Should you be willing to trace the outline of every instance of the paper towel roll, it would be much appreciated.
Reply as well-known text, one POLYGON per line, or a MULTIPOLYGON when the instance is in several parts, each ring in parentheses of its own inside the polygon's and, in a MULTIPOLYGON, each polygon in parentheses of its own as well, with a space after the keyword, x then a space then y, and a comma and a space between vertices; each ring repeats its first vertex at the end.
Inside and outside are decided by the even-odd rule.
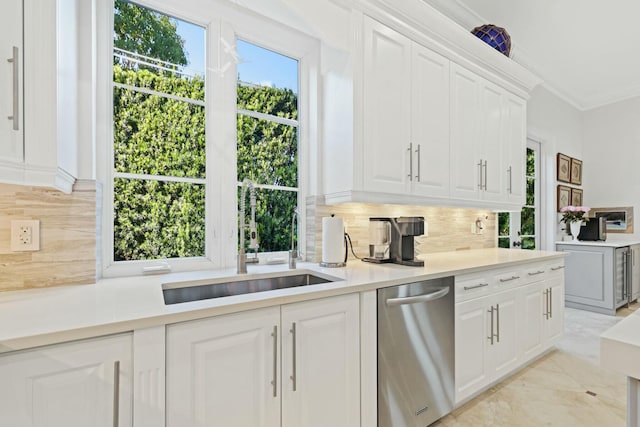
POLYGON ((344 227, 343 218, 334 216, 330 217, 322 217, 322 262, 326 264, 343 263, 345 250, 344 247, 344 227))

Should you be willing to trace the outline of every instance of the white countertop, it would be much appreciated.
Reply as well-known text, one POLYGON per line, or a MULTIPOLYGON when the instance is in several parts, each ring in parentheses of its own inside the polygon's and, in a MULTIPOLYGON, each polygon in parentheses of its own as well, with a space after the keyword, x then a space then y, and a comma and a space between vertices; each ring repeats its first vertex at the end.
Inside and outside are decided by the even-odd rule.
POLYGON ((636 239, 629 239, 629 240, 609 238, 605 241, 557 241, 555 245, 569 245, 588 246, 611 247, 615 248, 628 246, 640 244, 640 240, 636 239))
MULTIPOLYGON (((0 353, 14 350, 115 333, 257 308, 349 293, 360 292, 413 281, 467 273, 480 270, 563 257, 563 253, 554 252, 495 249, 468 250, 424 255, 425 267, 411 267, 388 264, 383 265, 352 261, 344 268, 323 268, 311 263, 298 263, 298 270, 322 273, 340 279, 335 282, 169 305, 163 304, 162 283, 206 280, 227 277, 236 279, 235 269, 215 270, 101 280, 96 284, 67 286, 0 293, 0 353)), ((248 265, 249 276, 289 271, 286 265, 248 265)))
POLYGON ((604 367, 624 374, 629 377, 640 379, 640 309, 633 313, 603 333, 600 337, 600 364, 604 367))

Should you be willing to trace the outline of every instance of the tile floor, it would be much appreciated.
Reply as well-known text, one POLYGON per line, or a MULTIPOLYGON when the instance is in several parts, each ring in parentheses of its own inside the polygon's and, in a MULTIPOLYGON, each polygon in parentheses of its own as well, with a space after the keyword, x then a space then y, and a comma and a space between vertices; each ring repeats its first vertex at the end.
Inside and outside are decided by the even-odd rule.
POLYGON ((433 426, 446 427, 453 426, 478 427, 487 426, 532 427, 547 426, 570 427, 626 427, 626 379, 623 375, 599 368, 599 335, 622 318, 640 307, 637 302, 628 309, 620 309, 616 317, 567 308, 565 314, 565 336, 554 350, 466 404, 438 422, 433 426))

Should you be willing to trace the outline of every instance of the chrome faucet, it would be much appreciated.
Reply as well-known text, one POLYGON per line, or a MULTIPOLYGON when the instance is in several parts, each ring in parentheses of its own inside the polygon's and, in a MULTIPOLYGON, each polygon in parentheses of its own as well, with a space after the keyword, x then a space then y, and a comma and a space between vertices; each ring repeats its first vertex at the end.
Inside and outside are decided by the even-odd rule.
POLYGON ((245 177, 242 183, 240 206, 239 231, 240 239, 240 246, 237 258, 237 274, 247 274, 246 263, 259 263, 257 253, 259 248, 257 231, 255 219, 256 203, 256 198, 255 189, 252 181, 245 177), (247 225, 250 231, 250 240, 249 249, 252 249, 256 252, 254 257, 249 258, 245 252, 245 234, 247 225), (251 218, 249 224, 246 223, 246 191, 247 187, 249 188, 250 198, 251 218))
POLYGON ((292 216, 291 233, 291 248, 289 252, 289 269, 296 269, 296 263, 298 256, 298 251, 295 247, 295 240, 296 228, 298 217, 298 209, 296 208, 292 216))

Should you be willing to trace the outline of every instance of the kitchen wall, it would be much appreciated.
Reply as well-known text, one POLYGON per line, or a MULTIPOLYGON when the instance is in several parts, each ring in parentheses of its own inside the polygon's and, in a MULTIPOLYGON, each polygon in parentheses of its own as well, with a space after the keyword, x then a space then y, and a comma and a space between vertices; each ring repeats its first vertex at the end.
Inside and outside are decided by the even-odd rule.
POLYGON ((70 284, 83 284, 96 282, 96 189, 94 181, 78 181, 70 195, 59 191, 37 187, 0 184, 0 290, 14 290, 70 284), (17 219, 40 219, 40 240, 41 250, 34 252, 10 252, 11 230, 11 220, 17 219))
MULTIPOLYGON (((634 216, 640 215, 640 193, 637 188, 640 183, 640 168, 638 164, 640 157, 640 97, 630 99, 584 112, 584 144, 583 181, 585 204, 594 207, 611 207, 634 206, 634 216)), ((609 235, 617 238, 630 237, 640 237, 640 223, 635 220, 634 235, 622 234, 609 235)))
MULTIPOLYGON (((542 181, 545 191, 541 200, 542 218, 542 249, 555 250, 555 241, 561 240, 566 233, 564 224, 559 222, 560 217, 557 211, 556 193, 557 189, 556 172, 556 156, 558 152, 583 160, 584 122, 584 113, 548 90, 543 86, 538 86, 533 91, 527 105, 528 111, 527 117, 528 137, 541 143, 542 156, 541 161, 541 169, 542 181)), ((583 186, 586 204, 590 190, 585 178, 588 166, 585 162, 583 173, 583 186)))
MULTIPOLYGON (((351 238, 354 250, 359 257, 369 256, 368 224, 371 217, 424 216, 428 227, 428 237, 417 238, 417 253, 422 254, 467 249, 492 248, 497 246, 497 217, 495 213, 490 211, 474 209, 430 207, 395 205, 363 204, 355 203, 326 206, 318 199, 311 197, 307 199, 307 225, 306 260, 320 263, 322 255, 322 218, 333 214, 344 218, 346 230, 351 238), (483 219, 484 227, 482 234, 472 234, 471 228, 479 216, 483 219)), ((354 259, 353 255, 349 252, 349 259, 354 259)))

